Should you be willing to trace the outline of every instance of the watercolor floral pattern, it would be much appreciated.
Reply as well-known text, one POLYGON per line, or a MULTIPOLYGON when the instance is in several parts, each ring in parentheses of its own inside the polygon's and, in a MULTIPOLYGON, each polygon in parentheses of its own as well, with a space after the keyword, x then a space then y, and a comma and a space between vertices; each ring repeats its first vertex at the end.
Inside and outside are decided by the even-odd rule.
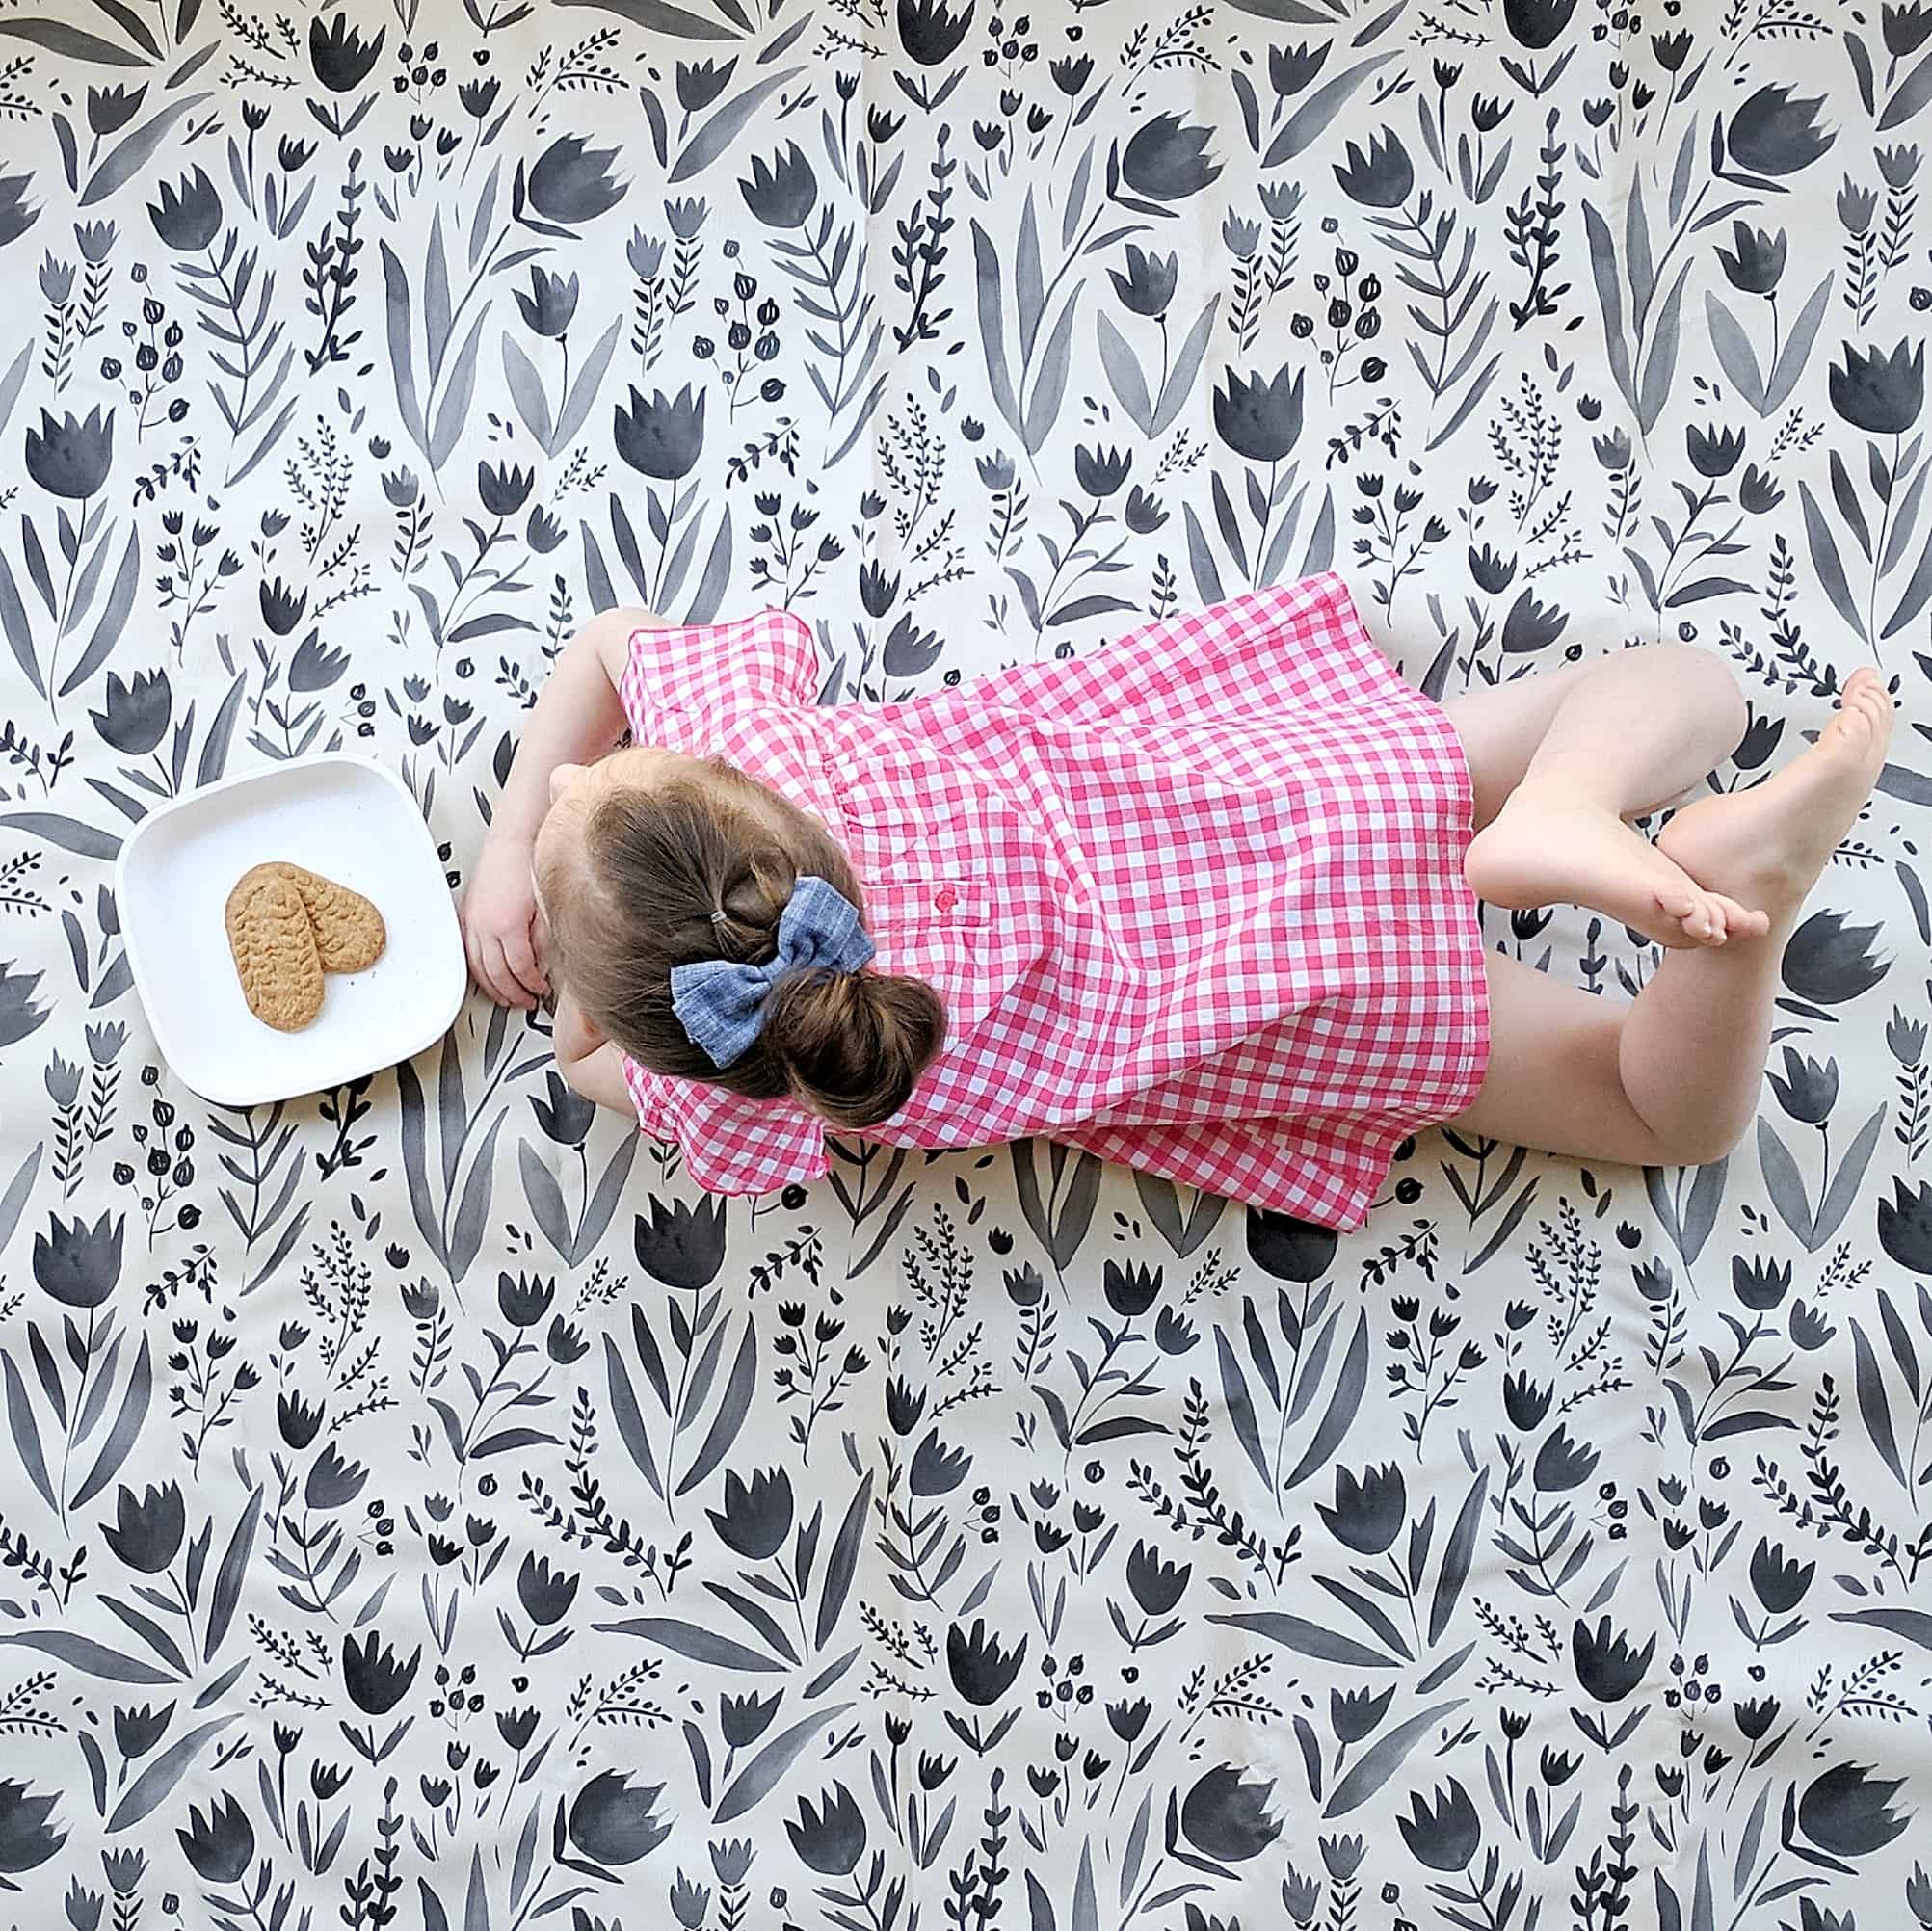
MULTIPOLYGON (((11 1457, 0 1494, 0 1877, 22 1922, 74 1926, 813 1927, 1188 1931, 1317 1924, 1724 1931, 1932 1923, 1932 1874, 1916 1851, 1932 1644, 1932 1075, 1926 1067, 1932 546, 1924 347, 1932 273, 1919 191, 1932 97, 1932 12, 1762 0, 1203 0, 1157 19, 1093 0, 1028 12, 977 0, 749 9, 732 0, 362 0, 282 11, 198 0, 19 0, 0 14, 0 242, 23 306, 0 363, 0 1381, 11 1457), (1370 1228, 1350 1241, 1034 1146, 929 1159, 848 1145, 822 1189, 724 1204, 559 1080, 543 1021, 472 1006, 420 1061, 302 1101, 237 1111, 202 1104, 159 1065, 130 984, 110 879, 120 837, 155 805, 235 770, 335 747, 380 755, 407 779, 461 886, 549 660, 594 610, 643 602, 689 622, 783 602, 815 625, 827 701, 885 701, 1021 657, 1078 651, 1151 616, 1336 566, 1413 678, 1436 696, 1664 635, 1722 653, 1752 696, 1751 729, 1715 783, 1745 786, 1814 730, 1851 666, 1875 659, 1905 709, 1896 758, 1790 946, 1760 1119, 1732 1160, 1698 1172, 1599 1172, 1442 1133, 1405 1146, 1370 1228)), ((1492 942, 1615 999, 1655 968, 1638 935, 1548 909, 1488 917, 1492 942)))

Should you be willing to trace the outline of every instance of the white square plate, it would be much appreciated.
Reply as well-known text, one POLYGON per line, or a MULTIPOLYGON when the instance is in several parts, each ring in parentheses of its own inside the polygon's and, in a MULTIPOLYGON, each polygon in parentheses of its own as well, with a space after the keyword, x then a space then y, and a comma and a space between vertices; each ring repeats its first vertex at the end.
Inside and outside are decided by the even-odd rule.
POLYGON ((138 826, 122 845, 116 875, 119 913, 131 972, 163 1057, 189 1088, 217 1104, 244 1107, 340 1085, 416 1054, 447 1032, 463 1001, 468 978, 456 913, 437 847, 409 791, 391 772, 361 757, 329 754, 218 781, 154 812, 138 826), (226 939, 224 912, 230 889, 251 865, 285 860, 323 875, 370 898, 384 918, 387 943, 375 965, 360 973, 326 975, 323 1011, 303 1032, 281 1033, 253 1017, 247 1006, 226 939))

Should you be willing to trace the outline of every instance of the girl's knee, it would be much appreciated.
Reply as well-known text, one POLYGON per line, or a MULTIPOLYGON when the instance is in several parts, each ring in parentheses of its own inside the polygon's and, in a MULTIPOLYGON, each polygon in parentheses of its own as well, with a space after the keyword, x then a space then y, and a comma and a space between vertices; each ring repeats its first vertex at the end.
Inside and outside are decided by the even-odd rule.
POLYGON ((1743 689, 1730 662, 1715 653, 1692 645, 1670 642, 1649 647, 1654 650, 1670 654, 1674 675, 1679 679, 1682 698, 1711 721, 1712 730, 1725 739, 1727 752, 1742 738, 1749 726, 1749 711, 1743 689))
POLYGON ((590 620, 579 634, 579 640, 595 648, 610 639, 626 639, 637 629, 671 627, 671 620, 653 611, 641 607, 616 606, 598 613, 590 620))
POLYGON ((1712 687, 1712 703, 1726 735, 1727 754, 1743 738, 1750 726, 1749 706, 1742 687, 1734 668, 1727 660, 1709 652, 1702 653, 1707 669, 1705 674, 1712 687))

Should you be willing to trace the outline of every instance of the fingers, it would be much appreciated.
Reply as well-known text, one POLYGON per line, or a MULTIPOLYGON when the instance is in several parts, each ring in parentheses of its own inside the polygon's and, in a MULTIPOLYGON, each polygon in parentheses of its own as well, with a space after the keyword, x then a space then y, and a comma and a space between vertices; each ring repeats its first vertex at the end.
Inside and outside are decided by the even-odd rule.
POLYGON ((528 928, 511 931, 503 939, 503 951, 508 968, 520 986, 530 996, 533 1003, 547 990, 543 968, 536 957, 528 928))
POLYGON ((528 1008, 535 1003, 534 997, 507 966, 501 941, 472 927, 464 926, 464 947, 472 977, 477 986, 499 1005, 528 1008))
POLYGON ((481 934, 472 931, 466 934, 466 954, 469 960, 472 978, 476 986, 496 1003, 503 1003, 490 967, 486 950, 486 942, 481 934))
POLYGON ((462 928, 465 957, 471 978, 476 987, 493 998, 495 994, 494 989, 489 982, 481 958, 479 937, 474 928, 464 921, 462 928))
POLYGON ((486 941, 486 951, 489 958, 499 1003, 527 1010, 536 1006, 536 995, 521 980, 510 965, 503 940, 493 938, 486 941))

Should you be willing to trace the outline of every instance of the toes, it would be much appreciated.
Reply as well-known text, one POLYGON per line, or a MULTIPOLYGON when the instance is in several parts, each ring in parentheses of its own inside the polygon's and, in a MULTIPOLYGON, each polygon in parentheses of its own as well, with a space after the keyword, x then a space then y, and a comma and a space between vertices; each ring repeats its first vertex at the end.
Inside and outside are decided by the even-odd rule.
POLYGON ((1692 912, 1682 920, 1686 934, 1700 944, 1712 947, 1722 946, 1735 931, 1743 914, 1740 907, 1721 894, 1700 891, 1692 912))
POLYGON ((1657 903, 1669 917, 1680 925, 1687 939, 1700 943, 1709 942, 1715 926, 1711 905, 1707 895, 1692 890, 1665 887, 1654 894, 1657 903))
POLYGON ((1886 729, 1893 707, 1892 697, 1877 674, 1866 667, 1862 667, 1847 682, 1844 693, 1847 708, 1854 704, 1875 733, 1886 729))
POLYGON ((1743 938, 1761 937, 1769 931, 1769 913, 1760 909, 1747 909, 1734 899, 1720 895, 1714 895, 1723 911, 1724 925, 1728 936, 1743 938))

